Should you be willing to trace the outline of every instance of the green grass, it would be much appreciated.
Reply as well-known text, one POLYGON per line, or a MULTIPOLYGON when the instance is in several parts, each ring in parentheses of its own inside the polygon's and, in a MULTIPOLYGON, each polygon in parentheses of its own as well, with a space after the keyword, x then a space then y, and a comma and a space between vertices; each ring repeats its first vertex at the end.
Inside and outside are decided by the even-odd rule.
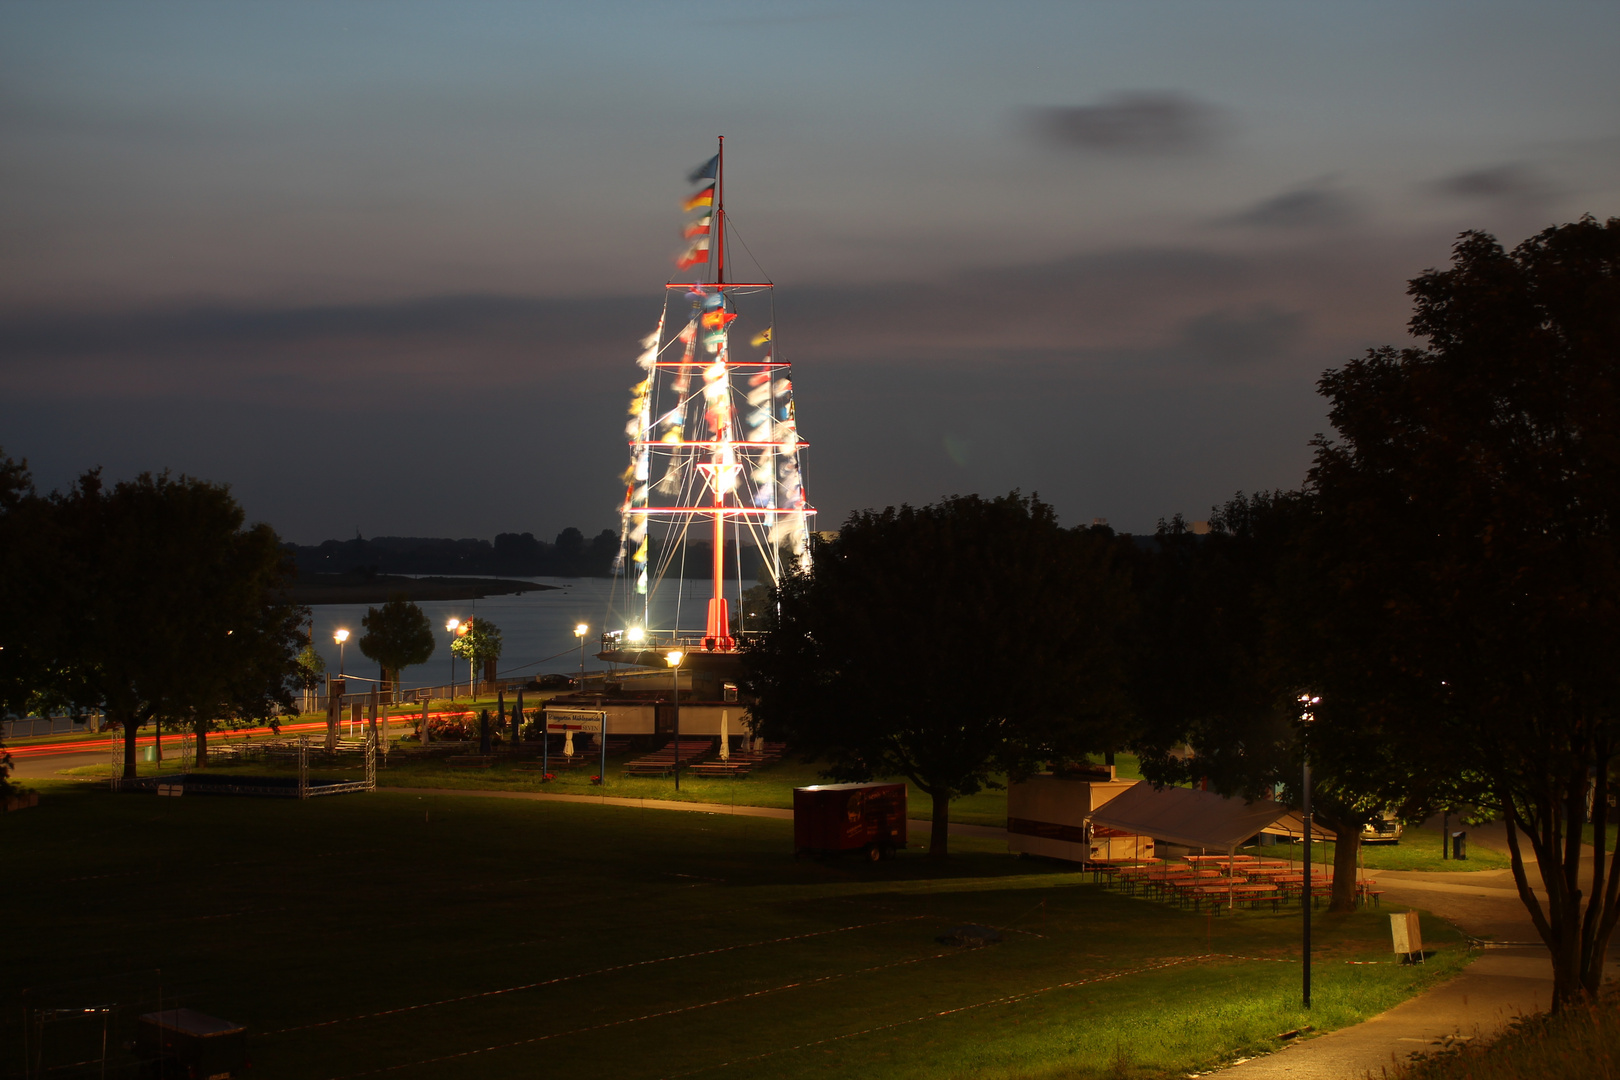
MULTIPOLYGON (((1362 865, 1369 871, 1379 870, 1467 872, 1507 868, 1511 864, 1508 854, 1470 839, 1468 846, 1468 859, 1460 860, 1441 859, 1442 846, 1439 830, 1409 826, 1398 843, 1362 844, 1362 865)), ((1301 844, 1281 844, 1243 849, 1247 853, 1279 858, 1302 859, 1303 850, 1301 844)), ((1337 844, 1325 842, 1312 846, 1312 863, 1330 869, 1337 844)))
MULTIPOLYGON (((391 755, 386 767, 378 769, 378 786, 470 790, 541 791, 564 794, 606 795, 615 797, 760 806, 792 809, 794 788, 828 782, 819 775, 826 766, 789 757, 757 771, 747 778, 708 778, 683 774, 679 793, 671 778, 623 777, 624 762, 637 755, 609 755, 606 783, 598 786, 589 779, 599 771, 596 756, 586 755, 584 768, 554 770, 555 780, 545 783, 538 772, 517 769, 511 762, 500 762, 488 769, 454 768, 441 759, 411 760, 409 754, 391 755)), ((952 801, 952 822, 1004 827, 1006 822, 1006 791, 988 790, 952 801)), ((290 776, 297 772, 289 766, 272 767, 262 763, 221 763, 214 764, 209 771, 227 774, 236 772, 290 776)), ((112 767, 98 759, 95 764, 64 770, 63 775, 88 780, 108 777, 112 767)), ((178 771, 178 753, 168 747, 161 770, 156 763, 138 762, 139 776, 178 771)), ((912 789, 908 809, 911 817, 925 821, 931 813, 931 800, 912 789)), ((311 776, 353 779, 354 765, 341 774, 315 767, 311 776)), ((393 728, 396 737, 407 730, 396 723, 393 728)), ((466 751, 476 754, 476 745, 466 751)))
MULTIPOLYGON (((1423 933, 1439 950, 1423 968, 1390 964, 1387 912, 1317 913, 1312 1012, 1298 1008, 1297 912, 1240 912, 1213 919, 1103 890, 1063 865, 1008 857, 999 843, 959 837, 946 864, 907 854, 892 862, 793 860, 789 822, 740 816, 394 793, 295 801, 125 795, 51 779, 38 809, 0 817, 12 909, 28 912, 28 933, 9 935, 8 986, 36 988, 87 979, 55 1000, 93 998, 110 975, 161 970, 166 999, 249 1025, 256 1076, 337 1077, 399 1065, 393 1077, 669 1076, 1072 1077, 1182 1073, 1278 1046, 1278 1035, 1309 1023, 1322 1031, 1361 1020, 1455 971, 1467 958, 1457 933, 1428 919, 1423 933), (936 944, 935 937, 968 921, 1003 928, 1004 942, 974 951, 936 944)), ((17 1056, 21 1010, 13 997, 0 1013, 0 1054, 17 1056)))

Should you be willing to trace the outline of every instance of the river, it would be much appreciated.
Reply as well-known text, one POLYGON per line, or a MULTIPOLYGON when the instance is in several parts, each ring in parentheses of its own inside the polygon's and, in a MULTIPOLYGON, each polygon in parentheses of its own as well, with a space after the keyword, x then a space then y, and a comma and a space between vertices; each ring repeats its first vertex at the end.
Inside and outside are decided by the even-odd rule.
MULTIPOLYGON (((450 617, 464 620, 473 616, 492 621, 502 632, 503 651, 497 667, 501 677, 552 672, 577 673, 580 665, 580 642, 573 630, 581 621, 591 628, 586 638, 585 661, 588 671, 604 667, 594 656, 601 631, 623 629, 627 625, 622 614, 614 616, 609 607, 614 581, 607 578, 510 577, 555 588, 475 600, 418 602, 434 629, 437 649, 428 663, 406 668, 400 677, 404 688, 444 684, 451 675, 450 634, 443 629, 450 617)), ((362 656, 356 644, 363 631, 361 621, 371 604, 331 604, 311 606, 315 645, 334 675, 339 669, 339 649, 333 638, 334 631, 345 627, 352 635, 343 650, 343 666, 346 673, 375 679, 378 665, 362 656)), ((686 579, 680 627, 700 634, 711 584, 705 579, 686 579)), ((676 608, 675 579, 667 579, 653 605, 650 629, 670 630, 676 608)), ((468 676, 467 663, 456 661, 455 680, 465 682, 468 676)), ((726 591, 735 607, 738 585, 732 581, 726 591)))

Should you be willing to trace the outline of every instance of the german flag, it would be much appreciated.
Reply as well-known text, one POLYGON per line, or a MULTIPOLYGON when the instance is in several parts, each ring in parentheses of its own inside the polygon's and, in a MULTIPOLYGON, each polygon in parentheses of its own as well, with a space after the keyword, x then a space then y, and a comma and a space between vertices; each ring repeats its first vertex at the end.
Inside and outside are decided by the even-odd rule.
POLYGON ((712 183, 689 198, 683 205, 683 211, 687 212, 701 208, 712 207, 714 203, 715 185, 712 183))

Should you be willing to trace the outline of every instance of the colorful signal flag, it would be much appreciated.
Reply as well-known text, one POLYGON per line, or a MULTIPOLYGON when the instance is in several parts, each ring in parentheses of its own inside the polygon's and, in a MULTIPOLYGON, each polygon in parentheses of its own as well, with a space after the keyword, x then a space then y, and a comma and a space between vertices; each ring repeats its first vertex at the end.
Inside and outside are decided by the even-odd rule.
POLYGON ((691 196, 683 205, 683 211, 690 211, 707 207, 712 207, 714 202, 715 184, 710 185, 691 196))

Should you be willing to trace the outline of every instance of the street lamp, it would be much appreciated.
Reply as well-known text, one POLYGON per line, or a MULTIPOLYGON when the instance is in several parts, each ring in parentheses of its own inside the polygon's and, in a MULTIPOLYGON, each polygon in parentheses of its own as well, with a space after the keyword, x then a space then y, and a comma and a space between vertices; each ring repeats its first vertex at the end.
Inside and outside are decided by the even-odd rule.
MULTIPOLYGON (((450 700, 454 701, 454 655, 452 650, 449 655, 449 674, 448 679, 450 700)), ((452 635, 452 644, 453 646, 455 632, 461 624, 459 619, 452 617, 447 622, 445 626, 446 631, 452 635)))
POLYGON ((580 639, 580 664, 579 691, 583 694, 585 682, 585 639, 589 629, 588 624, 578 623, 574 629, 575 636, 580 639))
POLYGON ((639 644, 643 642, 645 638, 645 630, 639 626, 632 626, 626 631, 625 636, 628 641, 633 644, 639 644))
POLYGON ((334 641, 339 645, 340 651, 340 667, 339 678, 343 677, 344 669, 343 662, 344 646, 351 633, 346 629, 337 629, 334 634, 334 641))
POLYGON ((1302 905, 1303 921, 1302 948, 1303 980, 1302 985, 1303 1007, 1309 1009, 1311 1005, 1311 905, 1314 888, 1311 866, 1312 820, 1311 799, 1311 776, 1309 760, 1308 735, 1309 724, 1314 720, 1312 709, 1322 701, 1320 696, 1303 694, 1297 699, 1301 706, 1302 734, 1302 812, 1304 840, 1302 905))
POLYGON ((679 650, 670 650, 665 657, 672 671, 674 692, 674 763, 675 790, 679 792, 680 740, 679 707, 679 668, 685 654, 679 650))

